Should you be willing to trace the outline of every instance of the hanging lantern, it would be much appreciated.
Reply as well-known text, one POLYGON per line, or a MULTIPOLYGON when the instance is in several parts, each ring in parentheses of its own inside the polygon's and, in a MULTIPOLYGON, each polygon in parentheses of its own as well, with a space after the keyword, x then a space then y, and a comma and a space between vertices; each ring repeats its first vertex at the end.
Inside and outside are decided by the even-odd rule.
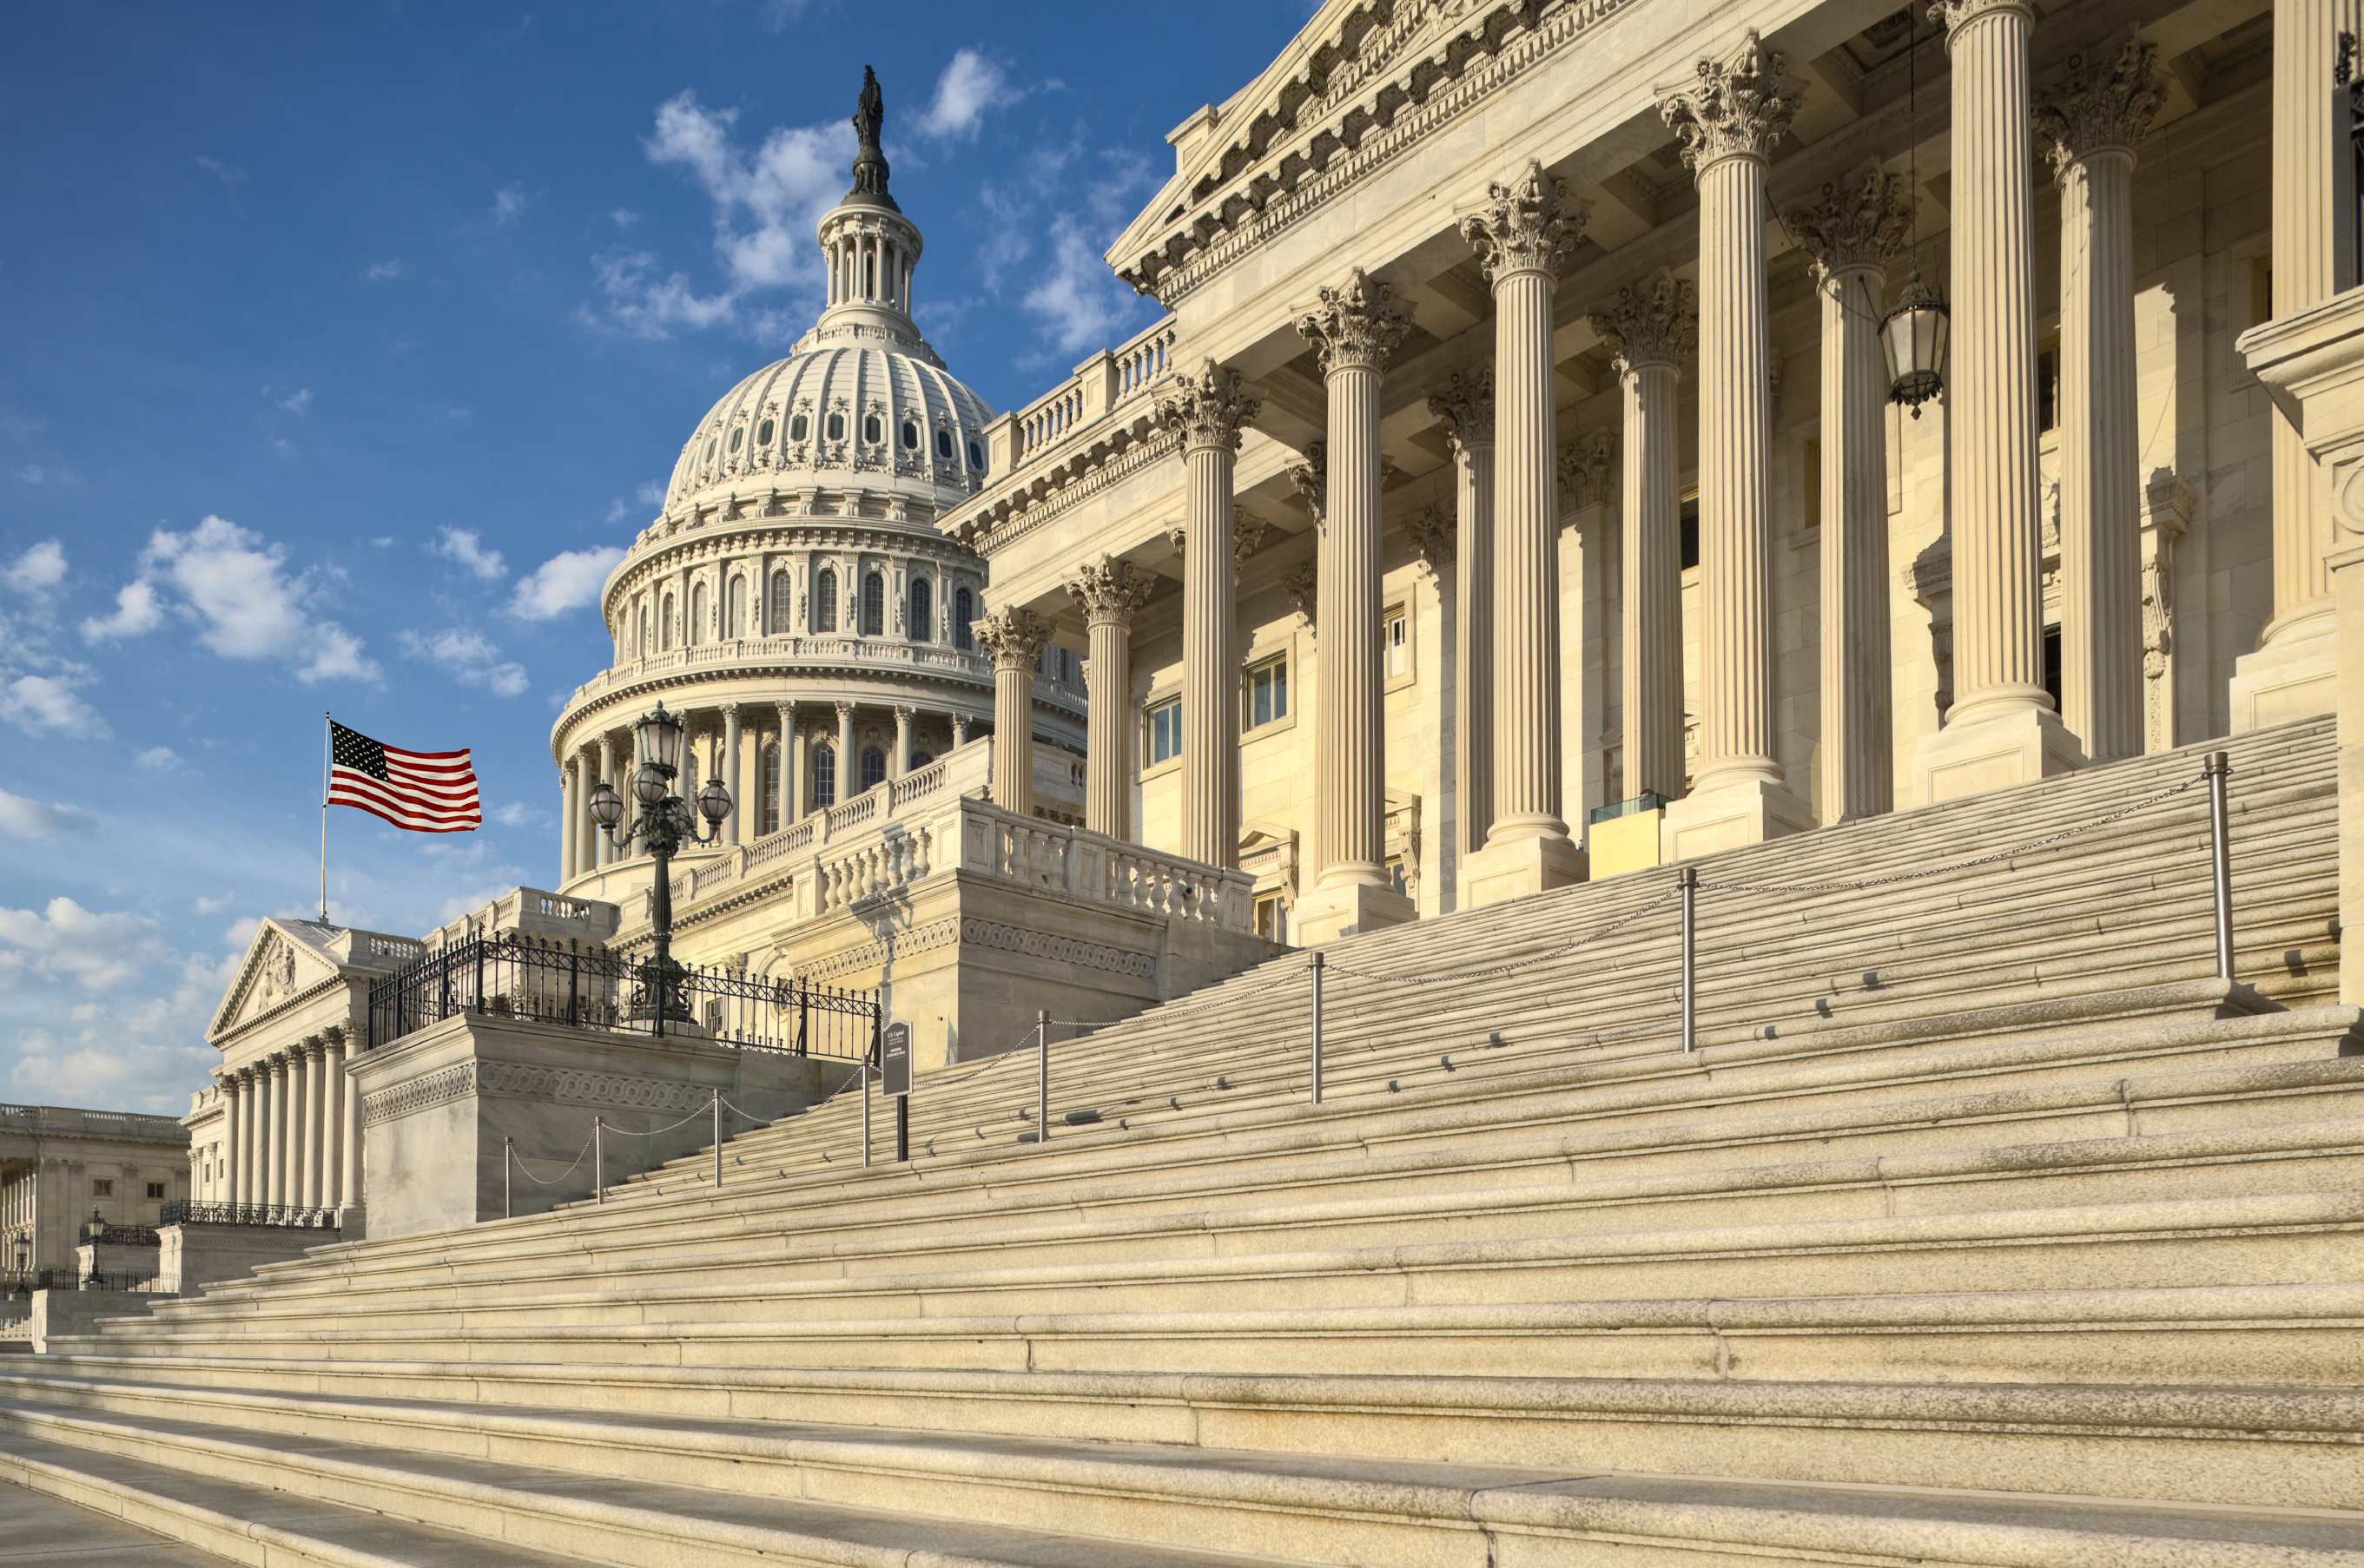
POLYGON ((1881 320, 1881 339, 1891 380, 1890 401, 1910 407, 1917 420, 1922 404, 1942 393, 1950 320, 1942 295, 1923 284, 1916 265, 1909 280, 1881 320))

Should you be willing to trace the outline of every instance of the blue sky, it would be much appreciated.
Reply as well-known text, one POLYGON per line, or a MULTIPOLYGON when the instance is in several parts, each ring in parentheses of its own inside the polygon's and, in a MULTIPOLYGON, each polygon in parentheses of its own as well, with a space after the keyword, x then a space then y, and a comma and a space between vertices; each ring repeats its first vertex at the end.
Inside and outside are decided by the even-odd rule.
POLYGON ((844 190, 862 64, 880 71, 895 193, 928 239, 916 288, 922 326, 959 374, 998 408, 1027 401, 1086 355, 1155 318, 1098 261, 1106 242, 1171 172, 1165 130, 1245 83, 1302 25, 1303 0, 1203 0, 1188 8, 1046 3, 1012 6, 720 0, 552 6, 13 4, 0 25, 0 731, 15 764, 0 773, 0 1099, 180 1112, 212 1062, 201 1030, 257 916, 316 909, 321 713, 406 747, 473 747, 489 819, 476 835, 408 836, 341 808, 330 819, 330 906, 347 922, 414 933, 508 885, 554 878, 556 791, 547 729, 564 695, 607 662, 592 596, 619 546, 650 517, 687 429, 734 380, 784 352, 819 307, 813 219, 844 190))

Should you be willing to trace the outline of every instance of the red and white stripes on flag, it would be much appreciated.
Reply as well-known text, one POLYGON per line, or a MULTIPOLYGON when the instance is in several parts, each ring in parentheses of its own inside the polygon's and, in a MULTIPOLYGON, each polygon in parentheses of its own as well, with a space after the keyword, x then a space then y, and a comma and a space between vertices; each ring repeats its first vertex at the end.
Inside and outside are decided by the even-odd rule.
POLYGON ((482 824, 479 794, 468 751, 428 753, 406 751, 379 742, 329 720, 331 762, 328 804, 349 806, 373 813, 400 828, 424 832, 471 831, 482 824))

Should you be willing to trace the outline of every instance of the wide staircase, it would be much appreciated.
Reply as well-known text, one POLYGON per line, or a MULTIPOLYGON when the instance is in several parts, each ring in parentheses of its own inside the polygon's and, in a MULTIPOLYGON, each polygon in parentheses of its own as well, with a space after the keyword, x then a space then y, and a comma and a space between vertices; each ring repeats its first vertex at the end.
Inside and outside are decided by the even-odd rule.
POLYGON ((1311 1104, 1309 957, 1296 953, 1128 1022, 1051 1029, 1046 1126, 1033 1049, 921 1074, 909 1107, 910 1160, 894 1162, 893 1116, 845 1096, 722 1146, 660 1169, 557 1213, 429 1236, 336 1246, 103 1331, 0 1376, 0 1475, 242 1562, 1061 1568, 1305 1563, 1430 1568, 1805 1562, 2156 1568, 2364 1566, 2364 1015, 2336 1004, 2334 750, 2326 723, 2247 736, 2230 746, 2236 982, 2216 979, 2206 793, 2191 750, 1698 862, 1697 1051, 1680 1051, 1677 873, 1666 869, 1333 944, 1323 955, 1323 1101, 1311 1104))

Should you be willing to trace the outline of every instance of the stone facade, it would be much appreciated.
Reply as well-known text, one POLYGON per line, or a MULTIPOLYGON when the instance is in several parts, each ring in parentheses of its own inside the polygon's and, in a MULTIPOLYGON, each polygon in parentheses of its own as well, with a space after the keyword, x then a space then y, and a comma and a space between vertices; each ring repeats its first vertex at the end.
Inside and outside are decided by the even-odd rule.
POLYGON ((21 1265, 33 1271, 67 1269, 75 1263, 79 1232, 95 1216, 112 1227, 153 1228, 162 1203, 190 1196, 200 1163, 187 1130, 169 1118, 49 1106, 0 1105, 0 1273, 14 1273, 21 1265))

